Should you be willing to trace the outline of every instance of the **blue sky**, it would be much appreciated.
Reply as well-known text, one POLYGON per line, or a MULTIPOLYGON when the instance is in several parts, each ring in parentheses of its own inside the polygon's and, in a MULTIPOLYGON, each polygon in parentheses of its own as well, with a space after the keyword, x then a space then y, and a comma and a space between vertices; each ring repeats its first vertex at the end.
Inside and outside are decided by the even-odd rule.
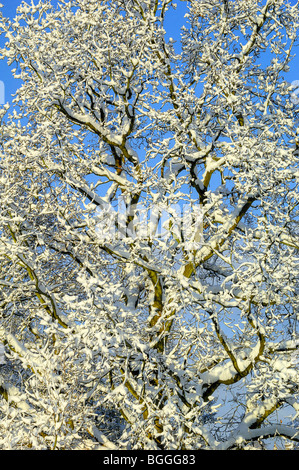
MULTIPOLYGON (((187 2, 183 1, 177 0, 177 10, 171 9, 167 16, 167 20, 165 25, 167 33, 167 37, 172 37, 175 39, 179 38, 180 28, 184 21, 184 16, 187 10, 187 2)), ((13 78, 10 70, 5 61, 0 60, 0 80, 4 85, 4 95, 5 101, 11 102, 13 93, 14 93, 20 84, 20 82, 13 78)), ((13 19, 15 16, 17 7, 21 4, 21 0, 0 0, 3 5, 2 12, 4 16, 13 19)), ((296 80, 299 80, 299 47, 297 47, 297 55, 291 64, 290 72, 289 72, 284 76, 290 83, 296 80)), ((6 40, 4 36, 0 36, 0 46, 2 47, 6 40)), ((0 88, 0 104, 2 104, 1 95, 1 85, 0 88)), ((57 4, 57 0, 53 0, 53 4, 57 4)), ((27 0, 27 4, 32 2, 27 0)), ((292 0, 292 4, 296 0, 292 0)))
MULTIPOLYGON (((1 60, 0 63, 0 80, 4 83, 5 95, 5 102, 11 101, 11 94, 14 93, 18 86, 18 82, 13 77, 10 70, 5 61, 1 60)), ((16 9, 21 2, 21 0, 6 0, 0 1, 4 5, 1 9, 3 16, 11 18, 14 18, 16 13, 16 9)), ((1 48, 5 43, 6 39, 4 36, 0 36, 0 42, 1 48)), ((1 105, 3 102, 1 99, 1 105)))

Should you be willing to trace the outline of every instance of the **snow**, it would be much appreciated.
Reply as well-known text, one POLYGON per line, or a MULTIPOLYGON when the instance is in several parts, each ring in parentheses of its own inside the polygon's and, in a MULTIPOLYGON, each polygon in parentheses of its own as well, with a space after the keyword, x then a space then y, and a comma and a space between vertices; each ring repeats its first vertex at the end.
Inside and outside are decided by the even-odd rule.
POLYGON ((5 359, 5 348, 3 344, 1 342, 0 345, 0 365, 3 364, 5 364, 6 360, 5 359))
POLYGON ((0 20, 7 42, 1 53, 15 68, 13 74, 23 82, 12 103, 1 110, 0 220, 1 306, 0 331, 0 448, 67 449, 88 448, 113 451, 123 449, 173 449, 242 449, 280 433, 294 443, 298 416, 298 340, 296 330, 298 306, 298 156, 295 150, 298 128, 291 99, 298 88, 289 87, 281 74, 293 53, 290 48, 299 25, 299 12, 284 2, 226 2, 221 9, 217 0, 189 3, 188 23, 179 38, 167 32, 168 2, 125 2, 119 0, 102 2, 69 0, 52 10, 49 4, 26 5, 12 21, 0 20), (266 42, 274 35, 276 44, 266 42))

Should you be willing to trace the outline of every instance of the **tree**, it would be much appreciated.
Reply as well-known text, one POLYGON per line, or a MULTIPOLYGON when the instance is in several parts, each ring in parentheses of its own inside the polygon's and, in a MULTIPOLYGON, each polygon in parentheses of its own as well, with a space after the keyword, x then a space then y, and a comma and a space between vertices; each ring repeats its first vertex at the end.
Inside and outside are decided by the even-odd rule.
POLYGON ((284 77, 293 57, 299 23, 298 7, 283 0, 187 1, 186 25, 182 28, 180 46, 166 36, 165 20, 174 6, 172 0, 61 0, 56 8, 47 0, 40 0, 37 5, 22 3, 14 20, 1 19, 1 29, 8 39, 0 54, 15 66, 12 73, 22 81, 11 106, 1 108, 1 208, 0 227, 1 295, 0 340, 5 348, 6 363, 2 366, 0 448, 71 449, 81 445, 142 449, 223 449, 252 448, 256 440, 263 446, 270 437, 280 435, 296 445, 298 441, 298 272, 298 103, 291 99, 293 89, 284 77), (107 423, 108 414, 118 427, 107 423))

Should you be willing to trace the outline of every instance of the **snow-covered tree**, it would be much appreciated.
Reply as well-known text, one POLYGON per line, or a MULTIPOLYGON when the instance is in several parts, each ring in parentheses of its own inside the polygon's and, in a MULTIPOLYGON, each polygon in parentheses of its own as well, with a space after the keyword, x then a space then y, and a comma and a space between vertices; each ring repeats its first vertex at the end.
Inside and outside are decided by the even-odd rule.
POLYGON ((171 0, 61 0, 56 7, 48 0, 40 0, 36 5, 23 2, 13 20, 1 17, 1 29, 8 39, 1 53, 22 83, 11 104, 1 108, 0 203, 0 339, 6 355, 0 367, 0 449, 71 449, 89 446, 112 449, 221 449, 252 448, 257 440, 263 447, 268 437, 281 436, 295 445, 298 440, 298 309, 299 105, 285 75, 294 56, 299 20, 299 7, 284 0, 193 0, 186 2, 187 12, 180 43, 168 37, 165 21, 175 5, 171 0))

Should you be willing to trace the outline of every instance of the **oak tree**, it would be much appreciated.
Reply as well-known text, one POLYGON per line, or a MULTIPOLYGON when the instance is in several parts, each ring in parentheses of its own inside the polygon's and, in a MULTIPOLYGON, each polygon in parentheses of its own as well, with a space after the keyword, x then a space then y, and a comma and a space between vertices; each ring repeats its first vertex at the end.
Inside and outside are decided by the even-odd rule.
POLYGON ((299 178, 298 103, 285 75, 292 66, 299 24, 298 6, 283 0, 191 0, 185 3, 187 11, 179 39, 168 38, 167 19, 175 7, 173 0, 61 0, 57 6, 49 0, 21 4, 14 19, 1 17, 1 30, 7 41, 0 53, 21 83, 11 104, 1 107, 0 191, 0 339, 6 360, 0 367, 0 449, 72 449, 76 448, 141 449, 232 449, 266 445, 268 438, 279 435, 295 445, 298 440, 298 281, 298 188, 299 178))

